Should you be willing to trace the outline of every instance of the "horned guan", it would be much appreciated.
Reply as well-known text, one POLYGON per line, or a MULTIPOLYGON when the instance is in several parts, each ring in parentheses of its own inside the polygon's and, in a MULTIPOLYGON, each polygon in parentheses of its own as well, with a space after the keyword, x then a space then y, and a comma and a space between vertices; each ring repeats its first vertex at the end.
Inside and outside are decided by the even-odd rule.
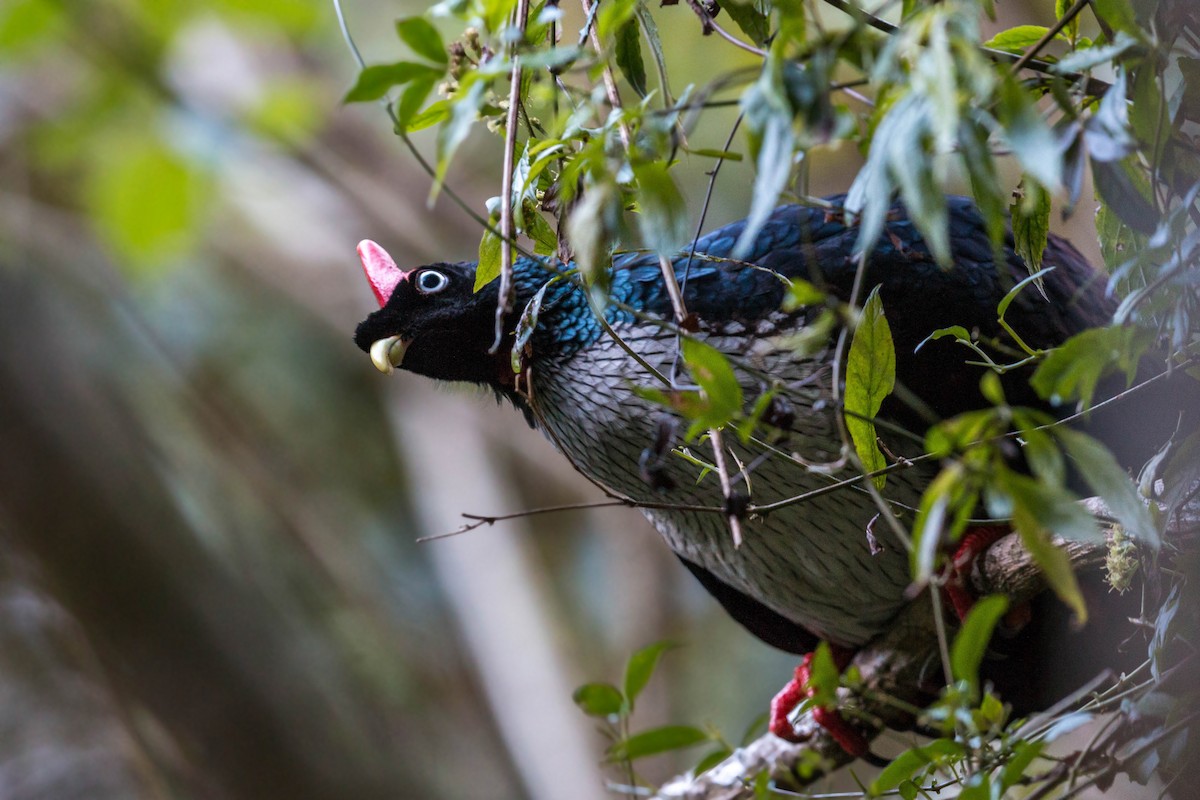
MULTIPOLYGON (((514 263, 515 307, 505 322, 506 340, 494 349, 498 281, 474 292, 474 263, 438 263, 402 271, 378 245, 364 241, 359 253, 381 307, 358 326, 354 340, 386 372, 395 366, 436 379, 481 383, 518 406, 580 472, 619 496, 655 505, 643 512, 679 558, 735 619, 767 643, 790 652, 807 653, 822 638, 844 650, 860 646, 885 629, 909 599, 909 554, 880 527, 869 535, 879 510, 862 486, 852 485, 742 521, 742 542, 736 545, 724 514, 702 510, 725 507, 726 498, 713 475, 697 481, 697 465, 671 454, 672 412, 641 397, 636 389, 662 385, 630 352, 663 375, 672 375, 679 346, 669 298, 656 254, 632 251, 614 256, 603 316, 620 343, 598 321, 587 289, 567 274, 574 264, 553 266, 528 257, 514 263), (521 311, 541 291, 539 313, 514 369, 512 346, 521 311)), ((784 309, 785 279, 805 279, 841 301, 850 297, 859 263, 855 248, 859 231, 834 197, 825 208, 793 205, 776 208, 744 257, 730 258, 745 224, 740 221, 714 231, 672 260, 697 337, 730 357, 749 404, 774 384, 791 405, 772 422, 787 427, 787 439, 777 445, 728 435, 725 444, 744 474, 736 477, 737 492, 761 506, 817 490, 854 473, 844 462, 833 390, 836 326, 817 342, 798 348, 795 334, 820 315, 823 305, 784 309)), ((930 421, 988 405, 978 387, 985 368, 966 362, 964 349, 944 340, 921 343, 936 329, 957 325, 978 332, 980 341, 1011 341, 997 322, 997 304, 1029 272, 1007 236, 1000 265, 977 208, 968 198, 949 199, 953 267, 936 263, 902 205, 896 204, 861 276, 865 290, 878 286, 894 342, 897 380, 909 398, 888 397, 878 415, 885 450, 897 458, 914 455, 930 421)), ((1042 258, 1048 272, 1041 291, 1028 287, 1007 309, 1006 320, 1032 348, 1052 348, 1080 330, 1109 323, 1115 304, 1106 294, 1106 277, 1093 269, 1069 243, 1052 235, 1042 258)), ((882 495, 895 509, 915 509, 936 466, 924 464, 890 474, 882 495)), ((1125 464, 1138 465, 1171 431, 1165 414, 1158 436, 1104 437, 1125 464)), ((1017 370, 1002 376, 1007 398, 1012 405, 1046 406, 1028 387, 1028 373, 1017 370)))

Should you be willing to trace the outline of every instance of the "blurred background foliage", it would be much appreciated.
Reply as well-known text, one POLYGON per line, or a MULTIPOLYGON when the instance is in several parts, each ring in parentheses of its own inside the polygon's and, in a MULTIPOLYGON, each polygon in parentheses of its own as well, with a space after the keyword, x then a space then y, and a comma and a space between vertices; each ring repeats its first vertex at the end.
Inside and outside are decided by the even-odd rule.
MULTIPOLYGON (((678 642, 639 702, 636 722, 713 724, 736 742, 794 665, 735 627, 674 562, 636 512, 608 509, 504 522, 449 540, 417 544, 415 538, 458 528, 461 512, 496 513, 596 497, 515 413, 473 393, 382 379, 349 340, 354 326, 374 305, 352 252, 359 238, 375 238, 408 263, 474 258, 480 229, 444 197, 427 208, 430 181, 398 144, 380 108, 339 102, 357 76, 330 5, 316 0, 213 0, 198 5, 158 0, 3 0, 0 17, 0 797, 557 797, 602 797, 603 738, 571 702, 571 689, 590 679, 618 680, 627 654, 658 639, 678 642)), ((690 10, 655 7, 672 76, 704 75, 759 61, 703 37, 690 10)), ((499 190, 501 140, 477 129, 455 159, 446 182, 479 212, 499 190)), ((345 9, 368 62, 394 59, 394 19, 424 12, 423 3, 360 1, 345 9)), ((724 165, 708 226, 745 216, 755 173, 746 159, 724 165)), ((813 195, 846 190, 862 159, 845 146, 811 162, 805 177, 813 195)), ((685 155, 673 174, 696 215, 713 160, 685 155)), ((715 110, 691 147, 721 149, 737 109, 715 110)), ((1054 15, 1041 4, 1004 3, 995 27, 1054 15)), ((1096 259, 1090 214, 1076 214, 1067 235, 1096 259)), ((668 759, 645 770, 661 779, 682 764, 668 759)), ((417 148, 432 154, 435 133, 414 133, 417 148)))

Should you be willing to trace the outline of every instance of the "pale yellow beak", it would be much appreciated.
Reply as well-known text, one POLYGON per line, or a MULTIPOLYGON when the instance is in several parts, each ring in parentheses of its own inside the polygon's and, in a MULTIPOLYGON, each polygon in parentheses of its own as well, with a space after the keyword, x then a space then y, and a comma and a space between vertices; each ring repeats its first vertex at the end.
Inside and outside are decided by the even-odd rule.
POLYGON ((406 344, 400 336, 392 336, 375 341, 370 348, 370 354, 372 362, 378 370, 386 374, 391 373, 394 367, 401 365, 405 354, 406 344))

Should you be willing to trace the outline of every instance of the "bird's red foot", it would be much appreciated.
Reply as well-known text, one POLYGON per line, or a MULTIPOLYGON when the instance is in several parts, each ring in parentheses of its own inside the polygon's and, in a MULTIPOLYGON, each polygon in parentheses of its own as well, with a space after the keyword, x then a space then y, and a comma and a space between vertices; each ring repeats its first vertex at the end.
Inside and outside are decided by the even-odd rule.
POLYGON ((943 595, 951 606, 960 622, 965 618, 977 599, 969 587, 970 574, 973 566, 979 558, 991 545, 1012 531, 1007 525, 981 525, 967 528, 949 561, 944 573, 943 595))
MULTIPOLYGON (((771 701, 769 729, 773 734, 787 741, 796 742, 800 741, 788 716, 800 703, 814 694, 814 690, 808 686, 814 654, 810 652, 796 668, 793 678, 771 701)), ((868 743, 865 737, 849 725, 836 709, 817 707, 812 710, 812 716, 846 752, 855 757, 863 757, 868 751, 868 743)), ((831 646, 835 662, 839 670, 843 669, 853 655, 853 651, 831 646)))

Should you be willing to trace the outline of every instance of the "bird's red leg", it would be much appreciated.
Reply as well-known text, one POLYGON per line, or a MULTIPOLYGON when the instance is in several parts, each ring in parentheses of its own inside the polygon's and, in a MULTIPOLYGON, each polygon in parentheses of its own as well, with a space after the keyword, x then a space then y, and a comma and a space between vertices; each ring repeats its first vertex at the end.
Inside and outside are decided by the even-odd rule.
POLYGON ((963 621, 977 599, 969 588, 969 580, 972 567, 978 559, 991 545, 1012 531, 1006 524, 972 526, 966 529, 945 570, 945 582, 943 586, 943 595, 954 610, 958 619, 963 621))
MULTIPOLYGON (((793 678, 771 701, 769 730, 777 736, 791 742, 800 741, 789 718, 790 714, 800 703, 814 694, 814 690, 808 686, 814 653, 808 653, 796 668, 793 678)), ((823 727, 846 752, 855 757, 861 757, 868 752, 868 743, 865 737, 849 725, 836 709, 817 707, 812 710, 813 720, 823 727)), ((829 646, 839 673, 848 664, 854 651, 834 645, 829 646)))

